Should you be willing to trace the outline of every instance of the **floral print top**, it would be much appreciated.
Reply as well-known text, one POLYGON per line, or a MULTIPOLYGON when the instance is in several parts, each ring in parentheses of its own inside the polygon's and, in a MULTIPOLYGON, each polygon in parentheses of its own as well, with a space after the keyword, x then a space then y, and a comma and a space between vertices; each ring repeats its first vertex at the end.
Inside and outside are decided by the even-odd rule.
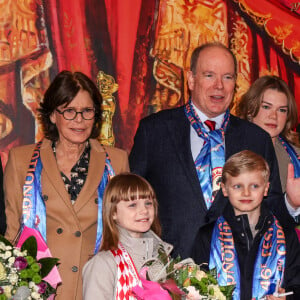
MULTIPOLYGON (((91 148, 89 142, 87 141, 85 148, 82 154, 79 159, 76 163, 72 168, 71 171, 71 179, 70 179, 62 172, 60 172, 63 181, 66 189, 67 191, 70 195, 72 204, 74 204, 86 180, 88 172, 88 169, 90 157, 90 152, 91 148)), ((55 142, 54 144, 53 142, 52 147, 54 154, 56 153, 55 142)))

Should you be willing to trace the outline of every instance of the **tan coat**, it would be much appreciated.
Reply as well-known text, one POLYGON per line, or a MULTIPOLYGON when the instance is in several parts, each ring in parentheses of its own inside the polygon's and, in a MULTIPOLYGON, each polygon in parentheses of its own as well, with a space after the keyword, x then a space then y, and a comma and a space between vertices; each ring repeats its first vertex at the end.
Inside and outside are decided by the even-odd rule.
MULTIPOLYGON (((83 269, 83 300, 112 300, 116 299, 117 271, 117 266, 116 261, 111 251, 101 251, 86 263, 83 269)), ((146 262, 158 258, 158 250, 161 245, 168 256, 173 248, 170 244, 164 242, 151 230, 143 234, 141 238, 131 237, 127 230, 119 227, 120 241, 131 257, 138 273, 146 262)), ((150 280, 153 280, 153 277, 160 273, 165 274, 162 263, 157 259, 156 263, 151 265, 148 270, 148 275, 150 275, 150 280)))
MULTIPOLYGON (((41 178, 42 194, 46 205, 47 221, 47 243, 53 256, 60 259, 59 271, 62 278, 62 284, 57 291, 57 300, 82 299, 82 286, 81 271, 83 266, 93 254, 95 242, 97 226, 97 188, 102 177, 105 163, 105 154, 104 150, 96 140, 90 140, 91 147, 91 151, 88 174, 86 181, 74 205, 71 204, 70 197, 66 190, 56 163, 56 160, 51 147, 51 141, 45 139, 40 150, 43 167, 41 178)), ((25 179, 28 167, 33 151, 35 145, 28 145, 11 149, 4 176, 4 187, 6 207, 7 225, 6 237, 12 241, 15 237, 19 229, 22 212, 22 189, 25 179)), ((110 147, 105 147, 110 157, 115 174, 129 170, 128 160, 126 152, 122 150, 110 147)))

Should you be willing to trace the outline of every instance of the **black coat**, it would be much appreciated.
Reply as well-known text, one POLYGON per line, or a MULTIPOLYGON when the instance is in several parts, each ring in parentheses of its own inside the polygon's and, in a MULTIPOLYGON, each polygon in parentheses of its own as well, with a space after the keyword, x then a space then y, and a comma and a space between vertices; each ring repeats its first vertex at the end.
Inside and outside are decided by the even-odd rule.
MULTIPOLYGON (((243 215, 235 216, 232 206, 228 203, 224 209, 223 216, 230 226, 233 236, 235 247, 237 253, 240 270, 241 289, 240 298, 242 300, 249 300, 252 296, 252 281, 255 263, 261 239, 269 227, 273 220, 273 215, 265 203, 261 207, 261 215, 256 226, 257 233, 253 239, 247 215, 243 215)), ((286 299, 300 299, 300 245, 296 234, 294 228, 284 228, 286 244, 286 261, 283 285, 287 292, 293 290, 294 294, 286 299)), ((210 247, 214 223, 207 225, 199 230, 194 244, 192 256, 197 264, 208 264, 209 262, 210 247)))
MULTIPOLYGON (((190 124, 185 115, 183 106, 175 109, 165 110, 149 116, 142 120, 136 133, 132 150, 129 157, 131 171, 144 177, 150 182, 156 192, 159 204, 159 215, 162 226, 162 238, 174 246, 173 256, 180 254, 183 258, 191 256, 191 249, 196 235, 200 227, 216 219, 221 213, 226 203, 220 190, 210 209, 206 208, 191 151, 190 132, 190 124)), ((256 152, 266 158, 270 165, 271 173, 271 182, 268 200, 276 212, 284 215, 284 219, 290 218, 283 200, 277 162, 271 138, 264 130, 253 124, 235 117, 231 115, 225 135, 225 143, 226 159, 236 152, 247 149, 256 152)))

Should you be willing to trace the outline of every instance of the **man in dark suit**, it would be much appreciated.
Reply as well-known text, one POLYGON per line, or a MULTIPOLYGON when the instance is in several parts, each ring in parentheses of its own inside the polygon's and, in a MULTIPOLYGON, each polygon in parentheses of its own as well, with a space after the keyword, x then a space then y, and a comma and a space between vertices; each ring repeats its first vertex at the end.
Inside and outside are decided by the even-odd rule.
POLYGON ((230 115, 228 109, 233 98, 235 88, 237 63, 233 53, 220 43, 211 43, 200 46, 194 50, 191 60, 191 69, 187 75, 191 98, 187 105, 174 109, 162 111, 147 117, 141 121, 135 137, 134 144, 129 158, 131 171, 145 177, 152 185, 157 194, 159 205, 159 215, 162 226, 162 238, 175 246, 173 256, 180 254, 182 258, 191 256, 191 250, 196 235, 200 227, 215 220, 221 213, 227 201, 219 188, 219 180, 224 162, 233 154, 242 150, 248 149, 264 156, 270 165, 271 173, 271 185, 268 197, 268 201, 274 210, 285 219, 289 218, 282 195, 277 163, 272 143, 269 135, 260 128, 253 124, 230 115), (212 191, 203 186, 201 175, 203 165, 198 165, 199 153, 211 142, 197 132, 194 122, 207 136, 214 131, 219 132, 217 144, 209 149, 208 153, 211 157, 210 174, 203 177, 203 181, 209 179, 212 191), (214 122, 216 127, 210 131, 205 123, 206 119, 214 122), (222 157, 215 158, 212 154, 215 148, 224 149, 220 152, 222 157), (221 165, 215 168, 213 166, 215 159, 223 159, 221 165), (192 118, 188 111, 192 111, 196 119, 192 118))

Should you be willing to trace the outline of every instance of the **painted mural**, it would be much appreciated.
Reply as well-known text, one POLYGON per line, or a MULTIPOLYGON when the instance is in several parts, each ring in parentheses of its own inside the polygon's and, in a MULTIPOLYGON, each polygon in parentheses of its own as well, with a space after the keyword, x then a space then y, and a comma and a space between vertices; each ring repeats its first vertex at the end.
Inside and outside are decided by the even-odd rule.
POLYGON ((6 162, 9 149, 15 146, 35 142, 42 138, 37 118, 37 109, 50 82, 57 73, 62 70, 81 71, 91 77, 97 84, 103 96, 103 125, 100 139, 105 144, 115 145, 129 151, 140 119, 151 113, 181 105, 188 100, 188 90, 186 84, 186 73, 189 68, 190 55, 195 47, 209 41, 219 41, 231 48, 238 60, 238 76, 236 93, 232 108, 234 114, 235 104, 255 79, 264 74, 275 74, 283 78, 294 92, 300 109, 300 2, 285 0, 107 0, 0 0, 0 149, 3 166, 6 162))

